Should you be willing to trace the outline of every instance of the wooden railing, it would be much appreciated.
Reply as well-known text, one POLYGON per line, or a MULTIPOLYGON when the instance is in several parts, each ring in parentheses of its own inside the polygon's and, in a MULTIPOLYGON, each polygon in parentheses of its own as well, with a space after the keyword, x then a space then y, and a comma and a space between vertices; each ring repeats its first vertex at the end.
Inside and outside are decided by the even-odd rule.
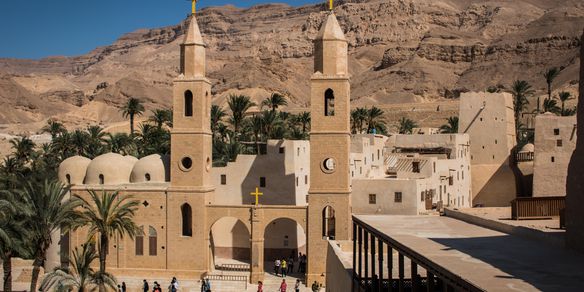
POLYGON ((219 264, 221 265, 216 265, 215 268, 216 270, 225 271, 242 271, 249 272, 250 270, 250 265, 248 264, 219 264))
POLYGON ((353 216, 353 278, 351 292, 372 292, 437 291, 443 292, 456 291, 467 291, 474 292, 485 291, 470 282, 436 264, 420 254, 385 234, 378 231, 366 223, 353 216), (405 278, 405 259, 410 261, 410 279, 405 278), (426 271, 425 277, 418 274, 418 266, 426 271), (398 265, 394 268, 394 251, 397 252, 398 265), (398 278, 393 278, 393 269, 397 269, 398 278), (382 255, 387 254, 387 259, 382 255))
POLYGON ((535 219, 542 218, 559 217, 561 209, 565 208, 565 196, 556 196, 552 197, 536 197, 516 198, 511 202, 512 212, 512 219, 516 220, 527 219, 535 219))
POLYGON ((534 152, 517 152, 519 153, 515 153, 515 162, 526 162, 533 161, 534 159, 534 152))
POLYGON ((208 279, 212 281, 227 281, 240 282, 244 282, 245 284, 245 288, 247 291, 248 276, 242 275, 222 275, 210 274, 205 277, 205 279, 208 279))

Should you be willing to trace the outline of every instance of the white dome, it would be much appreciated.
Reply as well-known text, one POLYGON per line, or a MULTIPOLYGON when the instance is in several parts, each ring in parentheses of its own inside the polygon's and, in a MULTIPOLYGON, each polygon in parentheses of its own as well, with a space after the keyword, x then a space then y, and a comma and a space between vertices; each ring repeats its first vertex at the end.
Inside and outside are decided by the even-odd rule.
POLYGON ((169 174, 170 170, 169 165, 170 161, 168 156, 162 156, 158 154, 152 154, 154 155, 147 156, 141 159, 135 163, 131 175, 130 180, 132 183, 155 182, 164 182, 168 181, 170 176, 169 174))
POLYGON ((91 162, 91 160, 85 157, 79 156, 74 156, 63 160, 59 166, 58 173, 58 177, 61 182, 67 184, 72 184, 74 185, 83 184, 85 179, 86 173, 88 167, 91 162))
POLYGON ((88 167, 84 183, 92 185, 102 184, 111 185, 129 183, 130 181, 130 177, 133 167, 137 160, 135 157, 125 156, 115 153, 108 153, 97 157, 91 161, 88 167))

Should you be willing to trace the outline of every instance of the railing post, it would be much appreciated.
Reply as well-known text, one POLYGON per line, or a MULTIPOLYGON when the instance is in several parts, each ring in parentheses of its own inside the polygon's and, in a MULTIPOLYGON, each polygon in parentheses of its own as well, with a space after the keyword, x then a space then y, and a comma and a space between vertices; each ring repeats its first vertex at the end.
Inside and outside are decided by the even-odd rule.
POLYGON ((417 264, 413 261, 410 259, 411 276, 412 290, 413 292, 417 292, 418 291, 418 287, 417 264))
POLYGON ((362 235, 363 231, 361 227, 362 226, 358 226, 358 251, 359 249, 358 258, 358 262, 359 260, 358 267, 358 279, 359 287, 361 287, 362 271, 362 235))
POLYGON ((357 243, 357 227, 355 222, 353 221, 352 227, 353 231, 352 233, 353 249, 353 256, 352 260, 353 264, 352 263, 353 271, 352 283, 352 287, 351 291, 355 292, 355 281, 357 281, 356 271, 357 265, 356 261, 357 243))
POLYGON ((383 241, 380 239, 378 239, 378 257, 379 271, 379 275, 378 292, 381 292, 383 289, 383 241))
POLYGON ((387 246, 388 260, 387 264, 388 270, 389 290, 392 291, 393 283, 393 252, 392 247, 391 247, 388 242, 387 246))
POLYGON ((376 291, 373 288, 377 285, 375 277, 376 275, 376 259, 375 255, 376 247, 376 242, 375 237, 373 233, 371 233, 371 241, 370 239, 371 245, 371 281, 372 291, 376 291))
POLYGON ((399 253, 398 260, 398 266, 399 280, 398 284, 399 290, 399 292, 403 292, 404 290, 404 258, 403 254, 399 253))
POLYGON ((367 230, 364 229, 364 273, 365 285, 367 288, 368 284, 368 278, 369 278, 368 274, 369 262, 368 263, 369 255, 369 241, 369 235, 367 231, 367 230))

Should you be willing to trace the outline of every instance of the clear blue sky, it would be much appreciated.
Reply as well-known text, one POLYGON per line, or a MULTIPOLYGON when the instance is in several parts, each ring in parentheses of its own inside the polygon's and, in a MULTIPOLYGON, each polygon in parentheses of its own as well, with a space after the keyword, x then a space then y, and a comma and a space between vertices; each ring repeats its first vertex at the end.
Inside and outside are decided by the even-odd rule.
MULTIPOLYGON (((183 19, 190 11, 190 1, 186 0, 0 0, 0 58, 31 58, 36 59, 48 56, 55 56, 59 55, 70 56, 85 54, 96 47, 110 44, 123 34, 141 28, 152 28, 176 24, 183 19)), ((244 0, 200 0, 198 8, 231 4, 240 7, 247 7, 262 3, 283 2, 295 6, 321 2, 320 0, 244 0)))

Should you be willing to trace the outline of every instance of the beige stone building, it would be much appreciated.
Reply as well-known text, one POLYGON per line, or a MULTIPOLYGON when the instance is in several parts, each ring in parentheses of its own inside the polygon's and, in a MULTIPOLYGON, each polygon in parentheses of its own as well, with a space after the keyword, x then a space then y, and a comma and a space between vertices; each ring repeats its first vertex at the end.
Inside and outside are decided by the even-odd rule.
POLYGON ((515 175, 510 165, 509 157, 516 144, 513 104, 512 96, 507 93, 470 92, 462 94, 460 98, 459 123, 459 133, 468 134, 470 139, 470 154, 472 177, 472 199, 473 205, 492 206, 508 206, 516 196, 516 188, 515 175))
POLYGON ((565 196, 566 192, 566 180, 569 162, 576 145, 577 128, 576 125, 576 116, 562 117, 549 113, 538 115, 535 119, 535 133, 534 154, 533 171, 534 175, 533 180, 533 197, 558 196, 565 196))

